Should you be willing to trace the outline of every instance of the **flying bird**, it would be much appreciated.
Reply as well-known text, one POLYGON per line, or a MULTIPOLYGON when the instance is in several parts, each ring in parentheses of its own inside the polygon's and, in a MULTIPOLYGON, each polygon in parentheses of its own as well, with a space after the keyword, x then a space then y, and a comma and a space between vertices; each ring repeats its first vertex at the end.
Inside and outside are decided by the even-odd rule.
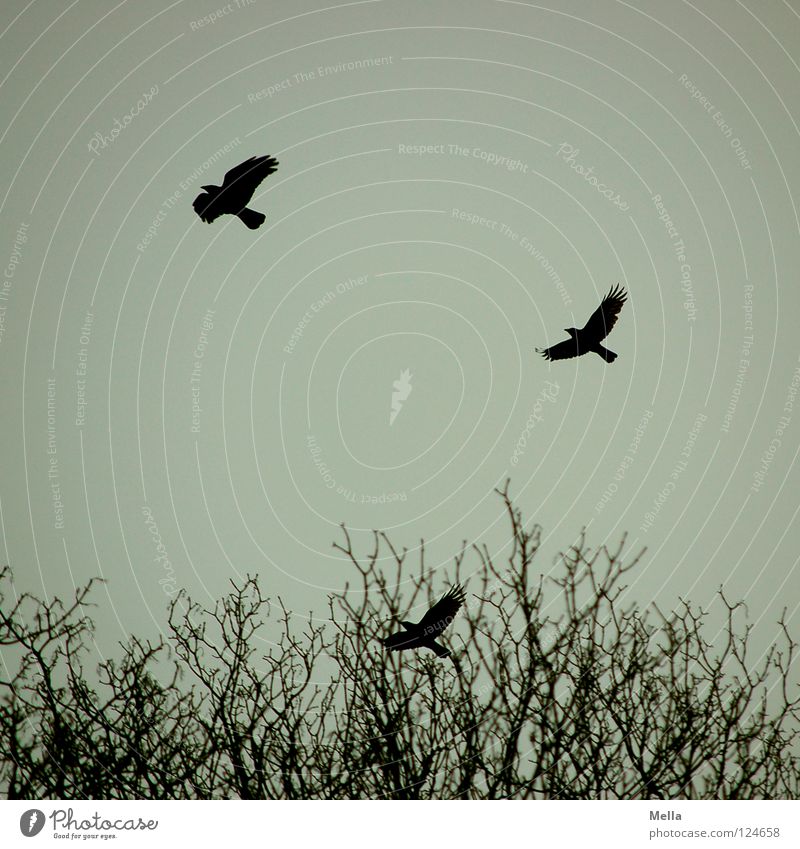
POLYGON ((625 290, 618 286, 611 289, 582 329, 570 328, 564 330, 572 338, 545 349, 535 349, 537 353, 541 353, 547 360, 558 360, 576 357, 591 352, 598 353, 607 363, 612 363, 618 355, 599 344, 610 332, 617 322, 618 316, 627 297, 625 290))
POLYGON ((428 611, 419 623, 400 621, 405 631, 394 634, 380 641, 390 651, 399 651, 407 649, 428 648, 434 651, 438 657, 448 657, 451 651, 435 641, 450 624, 465 600, 464 590, 460 585, 456 585, 428 611))
POLYGON ((274 157, 268 156, 252 157, 231 169, 225 175, 222 186, 206 185, 201 187, 204 191, 193 200, 193 207, 200 218, 206 223, 210 223, 220 216, 226 214, 236 215, 249 229, 257 229, 265 221, 265 215, 247 208, 247 204, 251 199, 255 190, 265 178, 276 171, 279 163, 274 157))

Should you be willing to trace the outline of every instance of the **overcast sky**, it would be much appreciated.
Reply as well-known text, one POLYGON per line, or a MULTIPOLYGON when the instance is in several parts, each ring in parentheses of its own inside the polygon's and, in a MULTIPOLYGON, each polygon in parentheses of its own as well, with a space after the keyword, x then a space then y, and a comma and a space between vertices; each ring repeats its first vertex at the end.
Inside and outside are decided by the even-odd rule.
POLYGON ((800 505, 800 345, 798 341, 800 2, 512 2, 508 0, 212 2, 10 3, 0 9, 2 99, 0 345, 2 459, 0 560, 11 563, 20 589, 63 594, 97 574, 108 578, 96 616, 105 653, 127 634, 161 631, 169 598, 182 586, 203 602, 224 593, 230 578, 258 572, 265 590, 297 611, 324 609, 326 595, 352 575, 331 546, 343 521, 366 550, 369 528, 385 528, 399 546, 426 539, 438 589, 447 586, 462 539, 484 541, 499 553, 508 531, 494 487, 508 478, 520 509, 543 527, 542 572, 586 525, 590 545, 616 542, 627 531, 629 552, 649 549, 630 581, 631 598, 673 606, 680 595, 707 606, 718 588, 747 601, 751 618, 768 638, 784 605, 798 632, 797 510, 800 505), (202 184, 220 184, 226 169, 263 153, 281 161, 250 204, 268 218, 256 232, 230 217, 203 224, 190 205, 202 184), (607 345, 620 356, 611 366, 595 355, 549 364, 533 350, 565 339, 564 327, 581 326, 615 283, 630 294, 607 345))

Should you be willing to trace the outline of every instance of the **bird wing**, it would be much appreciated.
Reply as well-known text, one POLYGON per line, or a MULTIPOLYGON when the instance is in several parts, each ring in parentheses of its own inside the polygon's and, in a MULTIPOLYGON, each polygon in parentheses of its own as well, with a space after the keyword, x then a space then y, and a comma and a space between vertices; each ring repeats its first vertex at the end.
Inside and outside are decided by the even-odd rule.
POLYGON ((545 349, 535 348, 536 352, 541 354, 548 360, 559 360, 576 357, 582 352, 578 350, 578 345, 574 339, 569 339, 545 349))
POLYGON ((243 193, 247 190, 253 191, 265 178, 277 170, 278 161, 269 155, 260 157, 251 157, 228 171, 225 175, 222 188, 226 189, 235 184, 236 190, 243 193))
POLYGON ((627 296, 627 292, 619 286, 612 288, 592 315, 580 333, 585 334, 599 341, 605 338, 614 326, 627 296))
POLYGON ((388 651, 398 651, 409 648, 414 648, 417 644, 417 637, 415 633, 410 631, 403 631, 391 635, 387 638, 381 639, 381 642, 388 651))
POLYGON ((208 192, 203 192, 197 196, 193 202, 193 207, 195 211, 202 220, 207 223, 213 222, 221 214, 218 205, 212 203, 212 197, 208 192))
POLYGON ((434 638, 441 634, 449 625, 464 602, 465 596, 463 588, 459 585, 455 585, 448 593, 429 610, 418 624, 420 636, 434 638))

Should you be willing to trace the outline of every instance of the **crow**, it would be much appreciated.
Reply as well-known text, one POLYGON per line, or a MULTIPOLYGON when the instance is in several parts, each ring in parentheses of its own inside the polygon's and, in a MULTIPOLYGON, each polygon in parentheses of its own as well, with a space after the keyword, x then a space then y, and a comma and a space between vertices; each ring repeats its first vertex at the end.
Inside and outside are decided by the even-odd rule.
POLYGON ((609 333, 614 326, 628 294, 620 286, 612 288, 582 329, 570 328, 564 330, 572 338, 545 349, 535 348, 537 353, 541 353, 547 360, 557 360, 571 358, 591 352, 598 353, 607 363, 612 363, 618 355, 599 344, 609 333))
POLYGON ((455 585, 448 593, 427 612, 419 623, 404 621, 400 623, 406 630, 380 640, 388 651, 399 651, 407 649, 428 648, 434 651, 439 658, 450 657, 450 650, 435 641, 450 624, 465 600, 464 589, 459 585, 455 585))
POLYGON ((268 155, 259 157, 252 157, 231 169, 225 175, 222 186, 208 185, 200 187, 205 191, 194 199, 193 206, 199 217, 206 223, 210 223, 221 215, 228 214, 236 215, 249 229, 256 229, 265 221, 265 215, 247 208, 247 204, 252 197, 255 190, 264 179, 277 170, 278 161, 273 157, 268 155))

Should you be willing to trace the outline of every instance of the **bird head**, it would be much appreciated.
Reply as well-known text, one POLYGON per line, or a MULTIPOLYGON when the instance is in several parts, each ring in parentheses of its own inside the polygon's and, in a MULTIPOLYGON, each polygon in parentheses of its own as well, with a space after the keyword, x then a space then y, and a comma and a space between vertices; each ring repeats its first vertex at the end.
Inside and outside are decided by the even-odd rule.
POLYGON ((565 328, 564 331, 572 337, 574 337, 578 331, 577 330, 576 328, 565 328))
POLYGON ((406 621, 401 621, 400 624, 407 630, 411 630, 415 628, 416 627, 415 623, 413 623, 406 621))
POLYGON ((207 192, 212 193, 217 190, 218 187, 213 185, 204 185, 200 188, 207 192))

